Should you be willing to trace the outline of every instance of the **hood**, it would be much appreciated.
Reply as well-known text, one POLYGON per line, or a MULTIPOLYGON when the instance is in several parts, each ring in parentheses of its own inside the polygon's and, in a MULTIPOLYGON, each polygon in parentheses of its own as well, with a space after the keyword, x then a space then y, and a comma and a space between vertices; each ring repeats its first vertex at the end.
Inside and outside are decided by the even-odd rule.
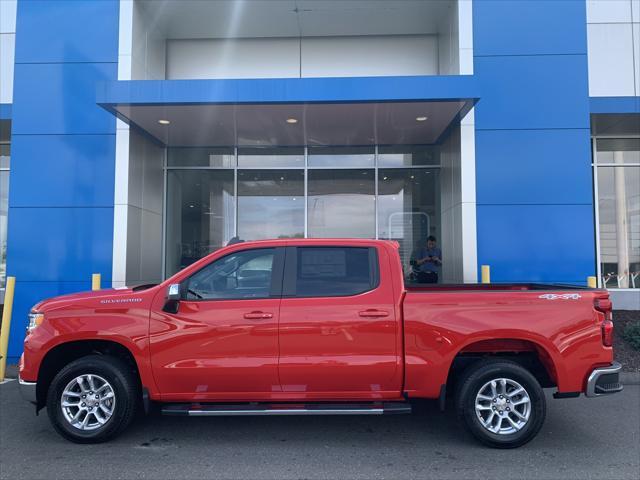
POLYGON ((71 305, 78 308, 93 308, 101 306, 123 304, 134 304, 142 301, 142 296, 138 293, 147 289, 139 287, 121 287, 119 288, 105 289, 94 291, 81 292, 63 295, 43 300, 35 305, 32 310, 44 313, 48 312, 71 305))

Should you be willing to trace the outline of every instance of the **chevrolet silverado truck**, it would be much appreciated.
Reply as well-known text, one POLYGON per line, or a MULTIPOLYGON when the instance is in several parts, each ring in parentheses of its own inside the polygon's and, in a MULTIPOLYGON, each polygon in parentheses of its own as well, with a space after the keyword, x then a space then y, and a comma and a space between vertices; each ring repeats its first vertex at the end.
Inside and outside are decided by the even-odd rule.
POLYGON ((288 239, 239 243, 221 249, 187 267, 161 284, 72 294, 46 300, 32 307, 19 370, 19 384, 25 398, 36 405, 36 413, 45 406, 54 428, 65 438, 80 443, 101 442, 114 437, 130 424, 136 413, 153 409, 169 415, 202 416, 237 415, 324 415, 410 413, 415 399, 437 399, 442 407, 454 405, 462 423, 471 434, 489 446, 507 448, 520 446, 535 437, 545 420, 546 404, 543 388, 555 388, 554 398, 601 396, 621 391, 620 364, 613 361, 611 303, 605 290, 537 284, 406 285, 396 241, 288 239))

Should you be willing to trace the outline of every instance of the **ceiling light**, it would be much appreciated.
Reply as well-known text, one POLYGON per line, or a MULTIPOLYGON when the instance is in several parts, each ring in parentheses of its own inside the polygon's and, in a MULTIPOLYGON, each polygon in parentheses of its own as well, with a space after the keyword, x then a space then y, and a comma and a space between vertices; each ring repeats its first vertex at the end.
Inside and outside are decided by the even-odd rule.
POLYGON ((158 123, 162 125, 169 125, 170 123, 170 121, 166 119, 162 119, 158 120, 158 123))
POLYGON ((196 207, 192 204, 188 206, 190 207, 188 208, 192 208, 196 207))
POLYGON ((286 119, 286 122, 290 124, 294 124, 298 123, 298 119, 291 117, 286 119))
POLYGON ((427 120, 429 118, 426 116, 418 116, 417 118, 416 116, 416 121, 421 122, 423 122, 427 120))

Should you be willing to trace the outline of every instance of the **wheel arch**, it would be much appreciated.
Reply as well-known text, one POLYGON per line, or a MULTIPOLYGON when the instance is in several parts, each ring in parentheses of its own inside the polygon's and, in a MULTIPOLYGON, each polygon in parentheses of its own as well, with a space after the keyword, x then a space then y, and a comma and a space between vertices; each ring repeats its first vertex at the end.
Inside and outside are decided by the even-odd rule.
POLYGON ((129 366, 138 383, 139 388, 142 389, 140 368, 132 351, 125 345, 115 340, 97 339, 86 339, 80 340, 66 341, 59 343, 53 347, 45 354, 38 370, 38 374, 36 392, 37 410, 43 408, 46 403, 47 392, 55 375, 63 368, 70 363, 81 358, 92 354, 113 356, 122 360, 129 366))
POLYGON ((552 387, 557 386, 561 375, 559 371, 559 363, 553 350, 538 340, 515 335, 510 335, 502 337, 484 338, 470 340, 459 348, 453 356, 448 370, 446 382, 447 390, 454 388, 458 377, 469 367, 485 359, 498 357, 514 361, 530 371, 543 387, 552 387))

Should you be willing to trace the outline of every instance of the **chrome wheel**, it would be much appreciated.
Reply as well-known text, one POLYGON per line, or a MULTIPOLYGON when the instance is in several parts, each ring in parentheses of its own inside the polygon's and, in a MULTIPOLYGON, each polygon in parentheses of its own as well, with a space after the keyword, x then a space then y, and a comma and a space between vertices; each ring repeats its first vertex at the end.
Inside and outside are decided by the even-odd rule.
POLYGON ((68 383, 61 395, 61 408, 64 417, 69 424, 80 430, 96 430, 108 422, 114 412, 116 401, 114 390, 110 384, 102 377, 90 374, 85 374, 77 377, 68 383))
POLYGON ((527 423, 531 414, 531 400, 527 391, 516 381, 506 378, 498 378, 488 382, 481 387, 475 399, 475 412, 482 426, 491 433, 502 435, 512 434, 521 430, 527 423))

